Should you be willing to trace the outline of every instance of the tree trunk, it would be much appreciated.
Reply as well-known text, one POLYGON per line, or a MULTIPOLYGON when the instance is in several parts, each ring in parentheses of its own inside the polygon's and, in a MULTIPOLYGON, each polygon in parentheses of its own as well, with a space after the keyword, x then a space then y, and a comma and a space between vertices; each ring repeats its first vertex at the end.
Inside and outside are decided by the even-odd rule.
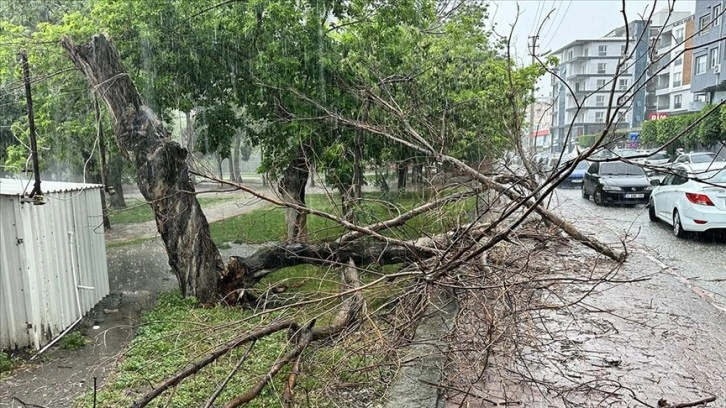
POLYGON ((115 209, 123 209, 127 207, 124 196, 123 185, 123 170, 124 164, 122 158, 118 155, 115 154, 110 156, 109 161, 109 178, 110 188, 109 190, 111 207, 115 209))
POLYGON ((171 140, 170 135, 154 112, 146 105, 122 66, 120 57, 114 46, 102 35, 96 35, 88 45, 75 46, 68 36, 61 41, 69 57, 88 79, 91 86, 105 102, 113 120, 117 142, 123 154, 134 164, 139 191, 151 205, 154 212, 158 230, 165 245, 171 267, 177 277, 183 296, 195 296, 202 302, 212 301, 216 296, 219 277, 224 268, 219 252, 211 238, 207 221, 194 194, 194 188, 190 181, 187 165, 187 150, 171 140))
POLYGON ((422 176, 423 164, 417 163, 412 166, 412 177, 411 177, 413 185, 419 188, 421 188, 423 184, 422 181, 422 176))
POLYGON ((363 173, 362 154, 362 132, 357 130, 356 135, 355 143, 353 147, 353 177, 352 182, 353 182, 351 199, 355 205, 359 204, 360 200, 362 197, 363 173))
POLYGON ((224 296, 241 288, 251 287, 264 277, 277 269, 305 264, 330 265, 338 265, 353 261, 358 266, 365 266, 371 264, 386 265, 403 263, 408 264, 421 261, 433 255, 422 251, 417 252, 408 247, 379 242, 359 241, 342 243, 336 241, 329 243, 314 245, 295 243, 287 243, 276 246, 267 246, 260 249, 248 257, 231 257, 228 267, 228 273, 220 284, 220 294, 224 296))
POLYGON ((397 167, 397 171, 398 177, 397 187, 399 191, 405 191, 406 187, 407 176, 408 170, 408 164, 404 162, 400 162, 397 167))
POLYGON ((217 163, 219 178, 220 180, 224 180, 223 173, 223 168, 222 164, 224 160, 220 154, 216 152, 215 157, 217 163))
POLYGON ((240 173, 240 151, 242 139, 242 132, 238 131, 235 135, 232 142, 231 148, 230 161, 230 165, 231 181, 238 183, 241 183, 242 181, 240 173))
MULTIPOLYGON (((309 174, 306 161, 302 151, 299 151, 296 158, 293 160, 284 172, 279 184, 278 188, 282 198, 285 202, 300 206, 305 206, 305 189, 309 174)), ((299 242, 305 240, 307 215, 306 213, 293 208, 288 207, 286 210, 287 234, 287 240, 291 242, 299 242)))

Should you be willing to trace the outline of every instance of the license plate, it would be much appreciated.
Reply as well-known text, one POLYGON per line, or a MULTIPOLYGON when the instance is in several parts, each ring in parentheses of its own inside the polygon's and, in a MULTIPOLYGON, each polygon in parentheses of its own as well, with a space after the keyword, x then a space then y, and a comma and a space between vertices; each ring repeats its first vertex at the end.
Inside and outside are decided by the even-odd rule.
POLYGON ((582 183, 582 180, 580 179, 574 179, 570 181, 574 184, 581 183, 582 183))
POLYGON ((644 194, 625 194, 625 198, 643 198, 644 196, 644 194))

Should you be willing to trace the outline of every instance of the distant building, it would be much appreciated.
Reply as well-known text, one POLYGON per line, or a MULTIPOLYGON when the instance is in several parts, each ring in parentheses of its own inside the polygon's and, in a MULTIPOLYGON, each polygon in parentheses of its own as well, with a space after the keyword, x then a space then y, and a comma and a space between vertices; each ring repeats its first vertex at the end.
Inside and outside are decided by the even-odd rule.
POLYGON ((617 113, 616 128, 625 129, 639 128, 649 114, 656 112, 657 104, 647 105, 646 82, 648 77, 649 53, 650 44, 658 35, 662 26, 668 21, 676 21, 689 17, 690 12, 675 12, 668 16, 668 10, 654 13, 650 21, 642 20, 631 21, 628 25, 617 28, 600 39, 576 40, 553 52, 560 59, 560 65, 551 82, 553 98, 551 136, 552 151, 573 151, 580 135, 600 133, 608 121, 608 108, 615 107, 622 98, 631 98, 629 105, 617 113), (614 83, 617 65, 626 54, 630 57, 614 83))
POLYGON ((539 97, 531 107, 532 123, 530 127, 529 144, 529 148, 534 147, 535 151, 549 150, 550 144, 550 129, 552 118, 552 99, 548 97, 539 97))
POLYGON ((724 8, 723 0, 697 0, 695 14, 695 34, 692 45, 696 48, 693 52, 693 60, 692 64, 693 76, 691 87, 694 99, 691 105, 692 110, 697 110, 706 103, 718 102, 726 98, 726 75, 721 71, 722 67, 726 68, 726 53, 724 49, 724 40, 718 40, 725 37, 723 14, 724 8))
POLYGON ((689 111, 694 109, 693 98, 691 91, 693 55, 692 47, 695 23, 694 14, 674 21, 663 28, 662 33, 656 44, 656 55, 649 68, 649 75, 652 79, 647 86, 646 106, 649 112, 647 119, 653 120, 689 111))

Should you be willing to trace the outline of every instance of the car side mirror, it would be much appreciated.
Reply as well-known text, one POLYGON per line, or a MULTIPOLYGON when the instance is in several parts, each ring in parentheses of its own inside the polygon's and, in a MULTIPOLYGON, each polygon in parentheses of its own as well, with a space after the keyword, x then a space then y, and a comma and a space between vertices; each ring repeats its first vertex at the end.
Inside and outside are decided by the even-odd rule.
POLYGON ((661 181, 657 179, 651 179, 650 181, 650 185, 654 186, 658 186, 661 185, 661 181))

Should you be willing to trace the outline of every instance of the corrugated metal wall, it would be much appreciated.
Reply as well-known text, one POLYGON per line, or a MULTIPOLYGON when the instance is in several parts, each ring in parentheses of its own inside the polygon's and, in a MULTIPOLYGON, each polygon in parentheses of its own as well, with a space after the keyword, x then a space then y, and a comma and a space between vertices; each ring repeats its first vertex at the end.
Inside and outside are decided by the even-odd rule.
POLYGON ((71 191, 46 193, 47 204, 40 206, 21 204, 19 196, 0 196, 0 316, 0 348, 32 347, 39 348, 46 344, 81 317, 110 292, 109 288, 99 188, 71 191))

